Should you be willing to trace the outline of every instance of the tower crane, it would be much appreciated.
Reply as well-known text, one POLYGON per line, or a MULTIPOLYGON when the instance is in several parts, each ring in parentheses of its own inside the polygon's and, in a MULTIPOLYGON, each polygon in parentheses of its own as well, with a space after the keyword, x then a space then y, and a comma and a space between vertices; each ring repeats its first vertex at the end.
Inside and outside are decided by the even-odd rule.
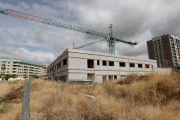
MULTIPOLYGON (((115 43, 116 41, 119 42, 125 43, 131 45, 136 45, 139 43, 132 41, 127 41, 115 38, 113 34, 112 23, 110 26, 110 34, 106 34, 83 28, 71 25, 59 22, 44 18, 39 17, 16 11, 8 9, 4 9, 6 10, 0 10, 1 15, 2 14, 11 16, 19 18, 28 20, 41 23, 54 26, 63 28, 76 31, 79 32, 88 34, 100 37, 105 38, 105 41, 106 39, 109 45, 109 54, 115 54, 115 43)), ((81 46, 79 47, 74 47, 74 49, 78 49, 88 45, 90 45, 104 40, 100 40, 98 41, 92 42, 81 46)))

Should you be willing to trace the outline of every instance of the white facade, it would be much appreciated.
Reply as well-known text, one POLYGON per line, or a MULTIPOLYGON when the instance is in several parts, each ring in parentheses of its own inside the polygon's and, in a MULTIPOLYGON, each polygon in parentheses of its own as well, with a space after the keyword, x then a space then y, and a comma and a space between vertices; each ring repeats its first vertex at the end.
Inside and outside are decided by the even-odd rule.
POLYGON ((57 80, 62 80, 67 82, 73 80, 73 81, 77 80, 90 79, 94 82, 102 83, 107 80, 112 79, 118 79, 121 77, 125 77, 133 73, 146 74, 144 73, 151 72, 157 72, 157 64, 156 60, 149 60, 130 57, 117 55, 113 55, 104 53, 94 52, 81 50, 73 49, 68 49, 63 53, 53 62, 48 66, 47 71, 48 72, 46 76, 49 78, 55 77, 53 78, 57 80))

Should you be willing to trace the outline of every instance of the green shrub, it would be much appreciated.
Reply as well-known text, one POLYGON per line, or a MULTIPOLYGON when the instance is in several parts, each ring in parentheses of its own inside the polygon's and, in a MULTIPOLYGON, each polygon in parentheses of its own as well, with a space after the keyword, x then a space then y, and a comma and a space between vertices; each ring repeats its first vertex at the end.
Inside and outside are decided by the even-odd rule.
POLYGON ((25 79, 29 77, 25 76, 23 78, 25 79))
POLYGON ((36 78, 34 79, 39 79, 41 77, 36 75, 32 75, 30 76, 36 78))
POLYGON ((6 79, 13 78, 17 78, 19 76, 15 75, 7 74, 3 77, 6 79))
POLYGON ((5 98, 4 100, 4 97, 0 97, 0 105, 3 101, 4 103, 5 98))
POLYGON ((0 113, 3 113, 7 111, 11 106, 9 103, 5 103, 3 106, 3 107, 0 111, 0 113))

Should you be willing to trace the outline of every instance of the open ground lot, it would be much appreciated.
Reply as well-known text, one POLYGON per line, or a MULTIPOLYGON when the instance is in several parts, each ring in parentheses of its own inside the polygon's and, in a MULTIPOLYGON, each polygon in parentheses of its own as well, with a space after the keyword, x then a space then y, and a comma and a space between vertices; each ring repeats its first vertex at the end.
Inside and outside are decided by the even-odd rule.
MULTIPOLYGON (((155 74, 149 74, 145 76, 133 75, 126 79, 126 82, 124 79, 120 79, 117 81, 109 81, 103 84, 95 84, 91 87, 87 87, 80 85, 69 85, 64 83, 54 82, 50 81, 46 82, 43 80, 35 80, 32 82, 31 105, 31 119, 34 120, 87 120, 85 119, 94 120, 135 120, 180 120, 180 87, 179 83, 180 77, 178 73, 174 73, 170 76, 166 75, 162 76, 155 74), (76 94, 78 92, 96 97, 95 99, 85 96, 81 94, 76 94)), ((21 115, 22 111, 22 101, 23 81, 13 82, 8 83, 7 87, 9 86, 10 90, 8 94, 4 96, 2 96, 3 100, 1 100, 0 119, 5 120, 16 120, 17 115, 21 115)))
POLYGON ((4 81, 5 82, 0 82, 0 96, 9 92, 9 86, 8 82, 4 81))

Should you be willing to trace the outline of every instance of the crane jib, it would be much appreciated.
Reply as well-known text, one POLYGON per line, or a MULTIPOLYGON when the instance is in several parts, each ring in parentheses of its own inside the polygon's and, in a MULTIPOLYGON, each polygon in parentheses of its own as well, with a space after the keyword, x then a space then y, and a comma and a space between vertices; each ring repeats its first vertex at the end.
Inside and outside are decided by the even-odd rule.
POLYGON ((108 40, 109 44, 109 53, 111 54, 115 54, 115 41, 116 41, 132 45, 137 45, 138 43, 132 41, 128 41, 122 40, 115 38, 113 38, 113 33, 112 26, 113 26, 111 23, 110 32, 111 30, 110 34, 106 34, 99 32, 98 32, 91 30, 75 26, 66 24, 64 23, 59 22, 43 18, 37 16, 31 15, 24 13, 8 9, 4 10, 0 10, 0 13, 3 14, 19 18, 28 20, 41 23, 54 26, 63 28, 76 31, 79 32, 88 34, 100 37, 106 38, 108 40))
POLYGON ((66 24, 59 22, 47 19, 44 19, 43 23, 46 24, 54 26, 63 28, 76 31, 79 32, 80 32, 93 35, 95 36, 104 37, 104 38, 108 35, 103 33, 102 33, 87 29, 75 26, 66 24))

